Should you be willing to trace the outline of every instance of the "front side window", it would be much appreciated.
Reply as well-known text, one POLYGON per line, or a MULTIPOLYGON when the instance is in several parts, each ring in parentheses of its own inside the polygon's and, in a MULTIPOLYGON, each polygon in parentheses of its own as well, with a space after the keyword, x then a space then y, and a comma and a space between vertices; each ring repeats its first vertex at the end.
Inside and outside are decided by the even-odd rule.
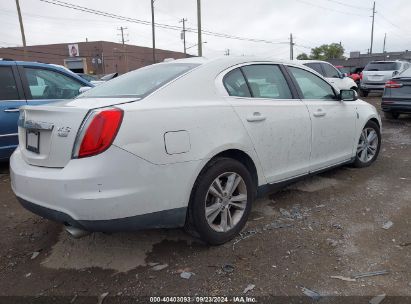
POLYGON ((324 71, 324 77, 329 78, 339 78, 340 76, 340 74, 337 69, 330 65, 331 64, 324 64, 326 63, 322 64, 324 71))
POLYGON ((83 85, 79 82, 71 78, 60 73, 45 69, 33 68, 25 68, 25 73, 28 83, 32 99, 70 99, 75 97, 79 94, 79 90, 83 85))
POLYGON ((161 63, 144 67, 115 78, 96 87, 82 94, 79 98, 96 98, 125 97, 134 97, 138 98, 146 96, 166 84, 196 67, 200 64, 178 63, 161 63))
POLYGON ((279 67, 276 65, 272 65, 263 64, 259 65, 255 65, 245 66, 240 69, 242 69, 247 80, 252 94, 252 97, 257 98, 282 99, 292 99, 292 95, 285 78, 279 67))
POLYGON ((312 73, 302 69, 293 67, 289 67, 289 70, 296 80, 298 84, 303 95, 303 99, 314 99, 333 100, 337 99, 335 93, 332 87, 325 81, 319 77, 312 73))
POLYGON ((243 74, 239 68, 238 68, 231 71, 225 76, 223 81, 225 87, 227 91, 230 96, 243 97, 251 97, 251 95, 244 77, 243 74))
POLYGON ((11 67, 0 67, 0 100, 18 100, 19 98, 18 90, 16 84, 12 69, 11 67))

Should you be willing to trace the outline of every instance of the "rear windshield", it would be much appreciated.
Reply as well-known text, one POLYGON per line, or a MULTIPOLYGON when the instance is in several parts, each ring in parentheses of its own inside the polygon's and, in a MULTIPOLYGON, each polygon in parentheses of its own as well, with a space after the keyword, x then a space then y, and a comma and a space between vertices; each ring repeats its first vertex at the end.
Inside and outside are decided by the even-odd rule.
POLYGON ((80 95, 79 98, 84 98, 133 97, 137 97, 137 98, 146 96, 172 80, 198 66, 200 64, 176 63, 162 63, 160 64, 152 65, 130 72, 100 85, 80 95))
POLYGON ((402 65, 398 62, 371 62, 365 67, 364 71, 392 71, 399 70, 401 66, 402 65))

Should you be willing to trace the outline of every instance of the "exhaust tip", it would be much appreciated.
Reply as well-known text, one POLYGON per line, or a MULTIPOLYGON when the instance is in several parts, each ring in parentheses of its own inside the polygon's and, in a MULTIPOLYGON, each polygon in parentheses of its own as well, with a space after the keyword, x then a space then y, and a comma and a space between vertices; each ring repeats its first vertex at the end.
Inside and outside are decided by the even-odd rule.
POLYGON ((90 234, 91 232, 84 230, 83 230, 79 228, 67 225, 66 224, 65 229, 72 237, 73 237, 77 239, 81 238, 90 234))

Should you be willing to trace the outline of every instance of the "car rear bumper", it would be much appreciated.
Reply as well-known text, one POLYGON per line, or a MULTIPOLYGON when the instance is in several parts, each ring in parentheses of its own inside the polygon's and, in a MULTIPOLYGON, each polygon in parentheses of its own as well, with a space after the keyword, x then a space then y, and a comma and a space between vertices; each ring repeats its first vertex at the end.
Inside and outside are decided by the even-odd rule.
POLYGON ((361 89, 364 90, 384 90, 385 86, 385 83, 371 84, 373 83, 361 83, 360 86, 361 89))
POLYGON ((88 158, 71 160, 64 168, 46 168, 29 165, 23 159, 18 148, 10 159, 10 172, 12 188, 22 205, 32 212, 49 219, 83 229, 93 231, 121 231, 154 228, 164 228, 179 227, 184 225, 189 197, 195 177, 197 162, 189 162, 166 165, 155 165, 117 147, 113 146, 100 155, 88 158))
POLYGON ((406 113, 411 113, 411 100, 407 101, 398 101, 384 100, 383 98, 381 105, 382 111, 387 112, 406 113))

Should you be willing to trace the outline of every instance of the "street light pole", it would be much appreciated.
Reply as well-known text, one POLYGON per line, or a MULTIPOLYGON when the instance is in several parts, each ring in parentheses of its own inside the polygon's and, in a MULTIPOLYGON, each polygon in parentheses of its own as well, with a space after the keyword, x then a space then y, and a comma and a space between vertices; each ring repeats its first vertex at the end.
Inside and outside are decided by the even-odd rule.
POLYGON ((202 57, 202 40, 201 23, 201 0, 197 0, 197 14, 198 32, 198 56, 201 57, 202 57))
POLYGON ((155 26, 154 9, 154 1, 156 0, 149 0, 151 1, 151 5, 152 23, 152 51, 153 63, 156 63, 155 44, 155 26))
POLYGON ((19 0, 16 0, 16 3, 18 15, 20 27, 22 39, 24 50, 24 56, 27 61, 27 54, 26 41, 24 28, 21 11, 20 7, 19 0))

